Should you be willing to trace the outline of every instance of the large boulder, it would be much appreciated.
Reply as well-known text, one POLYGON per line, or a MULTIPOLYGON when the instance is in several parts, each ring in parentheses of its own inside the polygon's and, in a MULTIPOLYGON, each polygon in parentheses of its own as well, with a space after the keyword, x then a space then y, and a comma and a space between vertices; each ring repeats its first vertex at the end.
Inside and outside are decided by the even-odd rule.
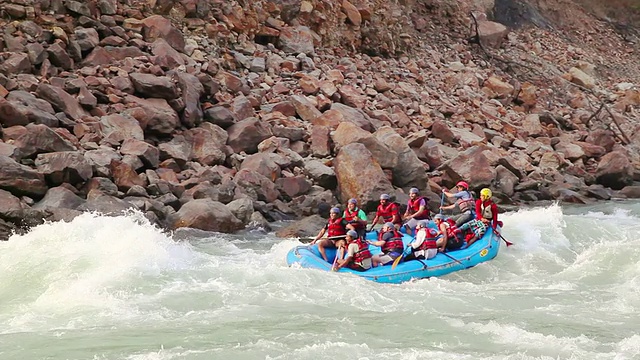
POLYGON ((620 190, 625 187, 633 184, 633 174, 634 168, 626 153, 622 151, 613 151, 603 156, 598 164, 596 171, 596 179, 597 183, 616 190, 620 190))
POLYGON ((19 164, 14 160, 6 156, 0 156, 0 188, 9 191, 15 195, 24 195, 35 198, 41 198, 47 191, 47 187, 45 182, 44 175, 26 166, 19 164))
POLYGON ((489 187, 496 178, 496 171, 492 157, 487 155, 484 151, 492 152, 487 146, 481 145, 472 147, 462 152, 456 157, 443 164, 440 168, 453 182, 463 180, 469 183, 474 188, 489 187))
POLYGON ((363 144, 354 143, 344 146, 339 152, 334 161, 334 167, 338 183, 338 192, 340 196, 340 200, 344 202, 351 198, 357 198, 362 207, 368 209, 376 206, 381 193, 389 193, 393 192, 393 187, 377 161, 363 144))
POLYGON ((35 209, 60 208, 75 209, 86 202, 86 201, 67 188, 63 186, 60 186, 49 189, 42 200, 41 200, 32 207, 35 209))
POLYGON ((241 121, 233 125, 227 129, 228 137, 227 143, 235 152, 239 152, 243 151, 247 153, 254 153, 258 151, 258 144, 264 140, 272 136, 270 126, 256 118, 251 117, 241 121))
POLYGON ((333 140, 336 146, 336 151, 339 151, 341 147, 353 143, 361 143, 367 148, 378 162, 382 168, 388 169, 392 169, 396 167, 398 162, 398 157, 396 152, 391 149, 372 134, 369 132, 362 129, 355 124, 350 122, 343 122, 337 128, 333 136, 333 140))
POLYGON ((337 181, 336 174, 333 168, 326 165, 322 162, 318 160, 310 159, 312 160, 305 161, 304 168, 305 173, 314 181, 320 186, 326 189, 335 189, 337 185, 337 181))
POLYGON ((82 153, 73 151, 59 152, 40 154, 36 158, 35 163, 40 173, 44 174, 48 183, 55 186, 60 185, 63 183, 68 183, 73 185, 84 182, 93 176, 92 164, 84 157, 82 153))
POLYGON ((315 237, 323 226, 327 224, 327 220, 319 215, 312 215, 306 217, 291 224, 281 229, 276 232, 276 236, 283 238, 315 237))
POLYGON ((392 169, 393 175, 393 184, 399 187, 416 187, 420 189, 426 188, 427 178, 424 164, 411 149, 402 137, 396 133, 394 129, 385 125, 375 132, 376 138, 382 143, 386 145, 398 155, 397 165, 392 169))
POLYGON ((208 199, 196 199, 188 202, 181 207, 179 211, 169 216, 167 220, 167 224, 169 228, 174 229, 185 227, 195 228, 202 230, 229 233, 239 230, 243 228, 243 224, 231 211, 228 207, 219 202, 208 199))
POLYGON ((274 183, 268 178, 255 171, 245 169, 241 169, 234 177, 234 182, 239 186, 240 190, 255 200, 264 201, 269 203, 274 201, 278 198, 279 193, 274 183))
POLYGON ((16 156, 18 158, 32 158, 36 155, 41 153, 54 152, 75 151, 76 147, 62 137, 48 126, 39 124, 28 124, 26 127, 27 131, 16 139, 12 144, 17 147, 16 156))

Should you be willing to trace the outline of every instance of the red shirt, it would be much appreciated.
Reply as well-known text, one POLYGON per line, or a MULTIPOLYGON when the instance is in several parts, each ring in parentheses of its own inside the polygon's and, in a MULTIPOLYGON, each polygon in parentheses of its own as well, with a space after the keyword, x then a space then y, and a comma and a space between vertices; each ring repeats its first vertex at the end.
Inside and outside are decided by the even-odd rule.
POLYGON ((483 206, 486 210, 487 206, 491 212, 491 219, 492 229, 496 229, 498 222, 497 215, 498 217, 498 210, 497 205, 490 200, 491 199, 487 200, 483 203, 481 199, 477 199, 475 204, 476 212, 476 217, 479 221, 484 218, 483 213, 483 206))

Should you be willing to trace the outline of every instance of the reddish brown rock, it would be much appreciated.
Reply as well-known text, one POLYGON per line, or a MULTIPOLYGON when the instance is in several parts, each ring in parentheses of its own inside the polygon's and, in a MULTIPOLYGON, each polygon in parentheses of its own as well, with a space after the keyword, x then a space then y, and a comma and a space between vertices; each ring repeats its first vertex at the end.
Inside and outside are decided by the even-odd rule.
POLYGON ((65 140, 57 133, 45 125, 31 124, 26 125, 26 132, 22 135, 15 139, 13 144, 16 148, 15 154, 18 159, 25 158, 32 158, 36 155, 41 153, 75 151, 76 147, 69 142, 65 140))
POLYGON ((293 198, 308 193, 311 188, 312 184, 303 176, 294 176, 296 177, 281 178, 277 179, 275 183, 277 187, 281 194, 285 195, 290 198, 293 198))
POLYGON ((314 46, 313 37, 310 29, 304 26, 293 26, 281 28, 278 40, 278 47, 287 54, 297 54, 302 53, 309 54, 313 54, 315 50, 314 46))
POLYGON ((360 13, 356 7, 352 3, 347 0, 343 0, 342 3, 342 11, 346 14, 348 19, 349 19, 349 22, 355 26, 360 26, 362 22, 362 17, 360 13))
POLYGON ((290 101, 294 106, 299 117, 304 120, 310 122, 314 122, 314 120, 323 114, 305 97, 300 95, 294 95, 290 97, 290 101))
POLYGON ((124 140, 120 149, 120 153, 123 155, 132 155, 136 156, 144 163, 146 167, 157 168, 159 163, 159 150, 154 146, 146 142, 132 138, 128 138, 124 140))
POLYGON ((352 143, 361 143, 365 146, 383 169, 391 169, 397 167, 398 158, 398 154, 380 141, 372 134, 360 128, 355 124, 348 122, 343 122, 338 127, 333 135, 333 140, 336 146, 336 152, 342 147, 352 143))
POLYGON ((24 53, 14 53, 0 65, 0 72, 9 75, 13 74, 26 73, 31 73, 31 62, 28 55, 24 53))
POLYGON ((138 73, 132 73, 129 75, 137 93, 144 97, 151 98, 161 98, 169 100, 175 99, 177 96, 176 88, 171 78, 164 76, 156 76, 152 74, 138 73))
POLYGON ((474 188, 490 187, 497 176, 493 161, 483 152, 492 150, 485 146, 474 146, 462 152, 456 157, 442 165, 441 170, 446 173, 449 178, 454 182, 463 180, 473 185, 474 188))
POLYGON ((233 125, 227 129, 228 137, 227 143, 235 152, 239 152, 243 151, 247 153, 256 153, 258 144, 272 135, 269 125, 262 122, 256 118, 248 118, 233 125))
POLYGON ((203 165, 211 166, 214 165, 223 164, 226 158, 225 148, 228 138, 227 132, 218 126, 210 123, 205 123, 199 128, 190 129, 189 131, 185 132, 185 137, 192 146, 190 158, 191 157, 203 165))
POLYGON ((78 101, 61 88, 41 83, 36 90, 36 95, 52 104, 55 109, 64 113, 72 119, 79 120, 89 115, 80 105, 78 101))
POLYGON ((279 193, 271 179, 268 178, 254 171, 244 169, 239 171, 234 177, 234 182, 241 188, 243 192, 255 200, 270 202, 274 201, 278 198, 279 193))
POLYGON ((338 189, 341 201, 345 201, 351 198, 357 198, 362 207, 367 209, 372 207, 378 202, 380 194, 385 193, 393 193, 393 188, 389 180, 376 160, 366 148, 363 144, 356 143, 344 146, 339 152, 334 161, 334 166, 338 184, 338 189))
POLYGON ((616 190, 620 190, 626 186, 633 185, 633 174, 634 168, 625 152, 619 151, 614 151, 609 153, 608 153, 601 158, 596 171, 596 179, 598 183, 616 190))
POLYGON ((69 151, 58 152, 39 154, 35 161, 38 171, 44 175, 48 184, 55 186, 61 185, 63 183, 68 183, 74 185, 85 181, 92 177, 93 173, 91 165, 80 152, 69 151))
POLYGON ((234 216, 232 212, 223 203, 207 199, 196 199, 188 202, 181 207, 179 211, 174 214, 170 215, 167 221, 169 228, 174 229, 186 227, 209 231, 214 231, 230 233, 239 230, 243 228, 242 222, 234 216))
POLYGON ((184 52, 185 44, 185 40, 181 32, 173 26, 170 20, 160 15, 154 15, 144 19, 142 22, 142 32, 144 37, 147 42, 154 42, 156 39, 161 38, 165 40, 169 45, 178 51, 184 52))
POLYGON ((133 186, 137 185, 145 187, 147 184, 145 180, 136 173, 132 166, 124 162, 117 160, 111 160, 110 167, 111 175, 115 184, 117 185, 118 189, 125 192, 133 186))
POLYGON ((420 189, 426 188, 427 178, 424 165, 399 134, 394 129, 385 126, 377 130, 374 134, 379 141, 387 146, 397 154, 397 165, 392 169, 393 175, 393 184, 400 187, 416 187, 420 189))
POLYGON ((311 145, 310 149, 313 155, 320 158, 329 156, 331 153, 331 145, 330 128, 325 126, 313 126, 311 136, 311 145))

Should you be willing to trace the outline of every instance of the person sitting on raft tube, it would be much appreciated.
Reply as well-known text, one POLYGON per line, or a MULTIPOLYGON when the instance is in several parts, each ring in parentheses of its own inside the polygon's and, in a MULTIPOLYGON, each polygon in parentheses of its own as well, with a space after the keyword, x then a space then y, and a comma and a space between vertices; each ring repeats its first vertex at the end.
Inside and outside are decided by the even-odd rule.
POLYGON ((444 215, 440 214, 434 215, 434 221, 438 229, 440 237, 437 241, 437 245, 438 251, 443 252, 450 250, 456 250, 462 247, 464 243, 464 235, 462 231, 455 226, 455 222, 451 220, 446 219, 444 215))
POLYGON ((402 234, 396 230, 393 223, 388 222, 384 224, 382 230, 379 234, 378 241, 373 242, 371 241, 366 241, 370 244, 381 247, 382 253, 375 255, 372 259, 374 266, 391 264, 398 256, 401 256, 404 250, 404 245, 402 241, 402 234))
POLYGON ((354 197, 347 202, 347 208, 344 212, 343 217, 348 223, 352 225, 357 232, 359 237, 364 237, 366 233, 367 219, 366 213, 362 210, 357 207, 357 201, 354 197))
POLYGON ((475 207, 476 209, 476 219, 481 220, 487 227, 490 223, 492 228, 494 231, 499 224, 498 217, 498 209, 496 204, 492 200, 492 194, 491 190, 487 188, 483 188, 480 192, 480 199, 476 201, 475 207))
POLYGON ((483 236, 487 229, 487 225, 482 221, 477 219, 473 219, 459 227, 459 230, 463 231, 463 232, 468 230, 472 233, 465 236, 466 243, 468 247, 483 236))
POLYGON ((348 223, 345 219, 340 217, 341 212, 339 208, 335 207, 330 210, 330 217, 327 224, 322 228, 314 240, 311 244, 318 243, 318 249, 323 259, 328 262, 328 259, 325 252, 325 248, 336 248, 336 241, 345 238, 347 230, 355 230, 354 226, 348 223), (327 238, 317 241, 327 232, 327 238))
POLYGON ((397 230, 402 225, 402 221, 400 215, 398 205, 390 201, 390 196, 387 194, 380 194, 380 202, 377 208, 375 217, 372 222, 372 226, 373 225, 377 224, 381 219, 383 223, 389 222, 393 223, 397 230))
POLYGON ((338 260, 334 270, 336 271, 343 267, 347 266, 349 268, 358 271, 366 271, 372 267, 372 255, 369 249, 369 245, 359 236, 357 232, 353 230, 349 230, 346 235, 347 249, 347 254, 346 258, 342 260, 338 260))
POLYGON ((407 261, 417 259, 423 260, 432 258, 436 256, 438 252, 437 245, 438 231, 428 227, 428 223, 425 219, 418 222, 416 229, 416 235, 415 240, 408 245, 411 251, 402 261, 407 261))
POLYGON ((457 192, 452 194, 444 189, 442 189, 443 194, 449 199, 455 199, 455 203, 451 205, 441 206, 440 209, 447 210, 455 208, 457 205, 460 210, 460 214, 449 217, 453 219, 458 227, 475 217, 475 201, 472 194, 468 191, 469 185, 465 181, 461 181, 456 184, 457 192))
POLYGON ((415 188, 411 188, 409 192, 409 198, 406 211, 403 217, 406 222, 404 226, 407 230, 407 234, 412 234, 419 220, 430 220, 429 210, 427 208, 427 199, 419 195, 419 189, 415 188))

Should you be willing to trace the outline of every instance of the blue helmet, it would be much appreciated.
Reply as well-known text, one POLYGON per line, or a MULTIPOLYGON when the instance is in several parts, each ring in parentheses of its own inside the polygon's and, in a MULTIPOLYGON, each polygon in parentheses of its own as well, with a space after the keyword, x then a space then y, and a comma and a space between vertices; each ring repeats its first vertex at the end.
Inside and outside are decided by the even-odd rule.
POLYGON ((330 212, 333 213, 340 214, 341 212, 339 208, 335 207, 331 209, 330 212))

